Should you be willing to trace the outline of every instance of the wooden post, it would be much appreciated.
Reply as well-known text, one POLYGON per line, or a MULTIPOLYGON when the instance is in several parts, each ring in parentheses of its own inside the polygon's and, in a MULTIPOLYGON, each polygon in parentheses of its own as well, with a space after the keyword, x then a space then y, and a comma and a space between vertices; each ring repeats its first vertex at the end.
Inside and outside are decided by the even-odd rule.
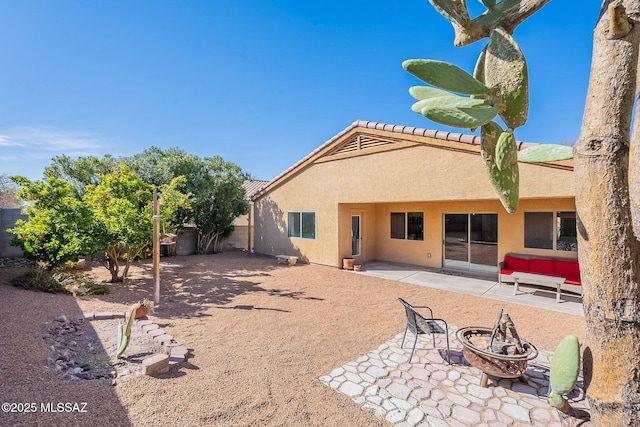
POLYGON ((156 308, 160 302, 160 222, 159 199, 158 193, 154 193, 153 200, 153 272, 155 293, 154 297, 154 301, 156 308))
POLYGON ((250 254, 252 249, 251 243, 252 231, 252 209, 253 207, 251 202, 249 202, 248 217, 247 222, 248 220, 248 238, 247 249, 250 254))

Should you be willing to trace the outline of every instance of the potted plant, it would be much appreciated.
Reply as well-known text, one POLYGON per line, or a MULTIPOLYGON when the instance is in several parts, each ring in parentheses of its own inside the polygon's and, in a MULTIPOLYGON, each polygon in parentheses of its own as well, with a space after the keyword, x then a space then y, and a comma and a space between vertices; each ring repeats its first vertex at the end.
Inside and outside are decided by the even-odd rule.
POLYGON ((343 257, 343 269, 349 270, 353 270, 354 266, 354 262, 355 262, 354 258, 349 257, 345 257, 344 259, 343 257))
POLYGON ((153 311, 153 307, 154 305, 153 301, 151 301, 146 298, 134 304, 130 308, 130 310, 135 309, 135 319, 146 318, 149 312, 153 311))

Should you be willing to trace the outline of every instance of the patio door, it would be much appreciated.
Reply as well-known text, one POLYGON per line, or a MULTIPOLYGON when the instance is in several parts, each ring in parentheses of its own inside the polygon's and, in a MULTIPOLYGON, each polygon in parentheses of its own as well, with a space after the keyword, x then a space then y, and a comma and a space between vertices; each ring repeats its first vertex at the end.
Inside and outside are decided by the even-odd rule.
POLYGON ((352 257, 362 256, 362 235, 361 231, 362 215, 352 215, 351 235, 352 241, 352 257))
POLYGON ((450 268, 489 272, 496 272, 498 259, 497 242, 497 214, 444 214, 443 266, 450 268))

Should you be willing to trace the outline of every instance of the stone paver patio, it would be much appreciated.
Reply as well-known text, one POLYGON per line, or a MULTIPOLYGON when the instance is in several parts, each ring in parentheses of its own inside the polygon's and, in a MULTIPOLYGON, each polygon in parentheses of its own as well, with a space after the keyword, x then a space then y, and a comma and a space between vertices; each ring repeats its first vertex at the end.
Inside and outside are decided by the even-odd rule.
MULTIPOLYGON (((547 403, 549 369, 552 352, 540 350, 538 357, 528 364, 525 383, 518 380, 490 379, 486 388, 480 386, 481 371, 469 365, 462 355, 462 346, 455 337, 457 327, 450 325, 451 366, 443 358, 447 348, 444 337, 437 336, 435 350, 430 336, 420 335, 412 361, 408 363, 414 336, 408 332, 403 348, 399 348, 404 334, 398 335, 365 355, 334 370, 320 379, 325 385, 352 398, 355 403, 368 410, 373 410, 377 416, 397 427, 420 426, 442 427, 447 426, 507 427, 528 426, 556 427, 561 425, 559 413, 547 403)), ((573 408, 588 410, 580 378, 572 393, 568 396, 573 408)))

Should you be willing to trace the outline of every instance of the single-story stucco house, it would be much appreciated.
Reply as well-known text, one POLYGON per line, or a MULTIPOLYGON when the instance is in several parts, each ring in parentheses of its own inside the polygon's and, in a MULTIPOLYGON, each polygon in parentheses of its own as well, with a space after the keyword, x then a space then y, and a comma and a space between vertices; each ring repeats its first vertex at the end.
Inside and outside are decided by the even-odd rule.
POLYGON ((508 252, 573 258, 577 255, 573 160, 544 164, 520 163, 520 207, 513 216, 505 211, 488 179, 481 160, 478 136, 363 121, 356 121, 256 192, 253 196, 254 249, 259 254, 296 256, 308 262, 341 267, 343 258, 353 257, 358 265, 374 260, 403 263, 429 267, 492 273, 497 272, 497 265, 508 252))

